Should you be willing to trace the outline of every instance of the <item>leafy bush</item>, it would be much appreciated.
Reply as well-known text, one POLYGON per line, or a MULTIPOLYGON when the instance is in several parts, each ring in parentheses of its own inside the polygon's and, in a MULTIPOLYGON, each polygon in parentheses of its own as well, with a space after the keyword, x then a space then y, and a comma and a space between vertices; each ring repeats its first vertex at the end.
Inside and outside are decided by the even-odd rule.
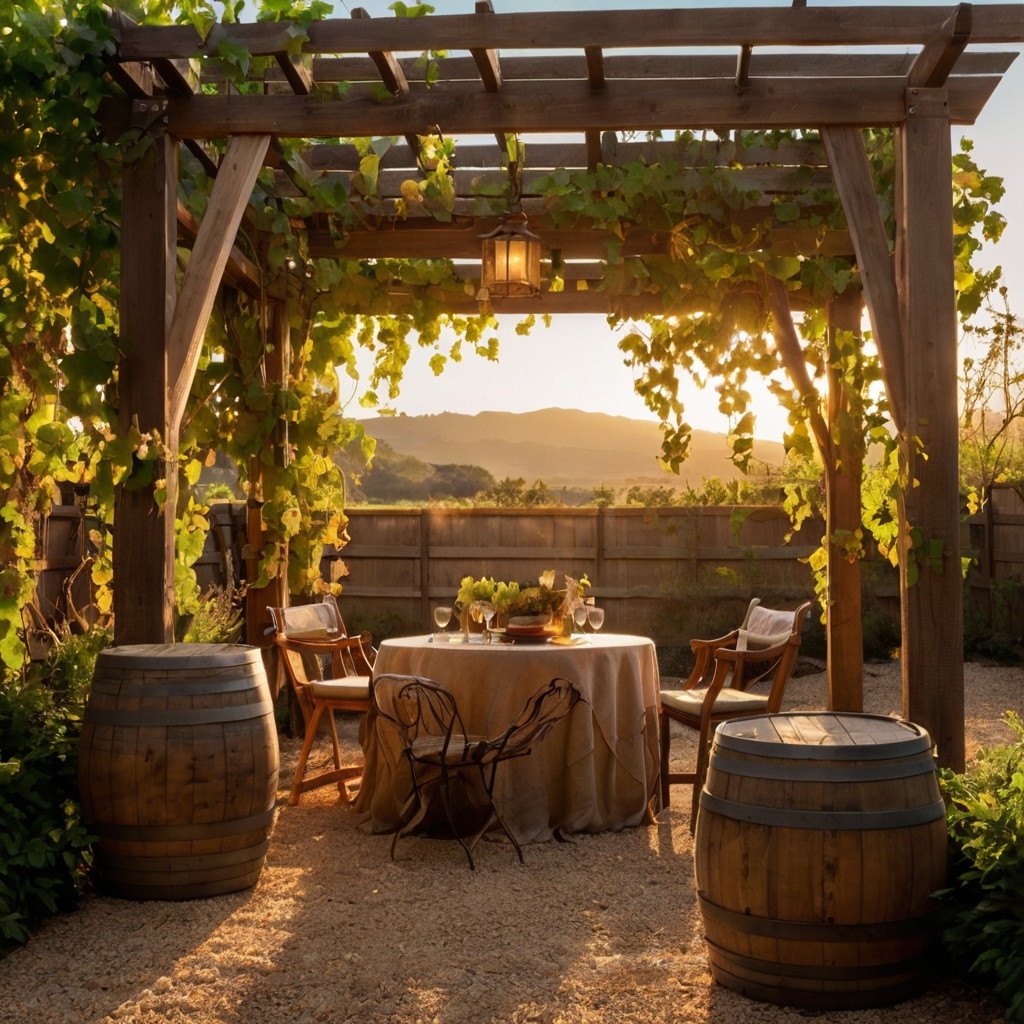
POLYGON ((182 642, 199 643, 236 643, 240 636, 244 619, 242 603, 244 591, 213 585, 203 596, 189 619, 183 620, 179 627, 182 642))
POLYGON ((992 986, 993 993, 1008 1003, 1006 1020, 1024 1022, 1024 821, 1024 722, 1010 711, 1005 718, 1018 737, 1015 744, 982 750, 963 776, 944 769, 940 780, 948 805, 947 820, 951 842, 953 887, 942 892, 945 901, 943 942, 954 963, 971 976, 992 986))
POLYGON ((107 631, 97 629, 80 636, 65 635, 44 663, 33 665, 24 676, 10 674, 0 685, 0 947, 27 940, 31 926, 47 915, 72 906, 81 889, 91 858, 89 844, 92 840, 81 823, 78 803, 77 750, 82 714, 97 653, 113 639, 107 631))

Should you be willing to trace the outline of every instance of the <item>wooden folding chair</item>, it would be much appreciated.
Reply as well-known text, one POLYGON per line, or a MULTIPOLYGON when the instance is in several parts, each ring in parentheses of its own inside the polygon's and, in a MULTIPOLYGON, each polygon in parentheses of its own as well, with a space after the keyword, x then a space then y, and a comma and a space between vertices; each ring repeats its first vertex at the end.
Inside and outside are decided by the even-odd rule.
POLYGON ((295 691, 305 722, 305 735, 288 804, 297 806, 302 792, 334 782, 338 783, 339 792, 350 801, 346 780, 361 778, 362 766, 342 766, 334 710, 365 712, 370 709, 370 682, 375 654, 369 632, 357 637, 349 637, 333 597, 328 596, 323 603, 269 609, 276 632, 275 642, 283 666, 295 691), (305 778, 306 763, 325 711, 329 717, 333 751, 334 768, 305 778), (325 679, 324 666, 329 658, 331 674, 325 679))
POLYGON ((690 783, 693 787, 690 829, 694 832, 701 790, 707 772, 709 744, 714 727, 721 721, 778 712, 799 652, 804 622, 812 603, 807 601, 794 611, 779 611, 763 608, 755 597, 748 608, 743 626, 723 637, 713 640, 693 640, 690 645, 696 656, 696 664, 683 690, 661 692, 660 724, 662 799, 664 807, 670 804, 670 785, 690 783), (670 723, 672 719, 699 732, 697 765, 694 773, 669 773, 670 723), (769 694, 748 693, 749 686, 770 676, 772 680, 769 694), (704 682, 713 661, 715 667, 709 684, 704 682))

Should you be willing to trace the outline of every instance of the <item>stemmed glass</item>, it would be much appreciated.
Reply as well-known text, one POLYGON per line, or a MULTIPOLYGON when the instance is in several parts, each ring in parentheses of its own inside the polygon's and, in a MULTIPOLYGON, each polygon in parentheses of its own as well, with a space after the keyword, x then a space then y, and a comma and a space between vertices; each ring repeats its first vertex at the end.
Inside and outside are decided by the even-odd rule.
POLYGON ((588 614, 586 606, 582 604, 578 604, 573 611, 573 618, 577 626, 580 628, 581 632, 586 632, 583 628, 587 622, 588 614))
POLYGON ((597 631, 603 626, 605 619, 605 609, 594 606, 589 606, 587 610, 587 618, 593 631, 597 631))
POLYGON ((479 610, 484 623, 484 629, 482 637, 482 642, 488 645, 491 641, 490 624, 496 614, 496 610, 493 604, 489 602, 482 602, 479 610))
POLYGON ((441 632, 434 635, 435 642, 440 642, 445 636, 444 631, 450 621, 452 614, 452 608, 447 606, 439 606, 434 609, 434 620, 436 624, 441 632))

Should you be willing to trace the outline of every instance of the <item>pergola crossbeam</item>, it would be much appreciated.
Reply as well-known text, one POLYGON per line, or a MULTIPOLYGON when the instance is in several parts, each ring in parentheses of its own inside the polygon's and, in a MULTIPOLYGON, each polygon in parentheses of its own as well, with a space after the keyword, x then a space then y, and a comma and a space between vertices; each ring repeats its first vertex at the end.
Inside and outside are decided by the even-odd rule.
MULTIPOLYGON (((745 147, 732 141, 708 140, 689 143, 662 141, 637 143, 617 142, 613 153, 607 146, 602 149, 602 163, 619 165, 636 160, 652 163, 669 160, 683 166, 749 166, 770 165, 780 167, 828 167, 828 162, 821 144, 813 140, 783 141, 775 148, 765 145, 745 147)), ((529 169, 584 168, 587 162, 586 144, 562 143, 530 143, 526 148, 525 167, 529 169)), ((308 147, 303 153, 303 158, 312 171, 358 171, 361 157, 355 145, 325 143, 308 147)), ((458 169, 498 169, 508 161, 505 146, 471 145, 457 146, 453 162, 458 169)), ((418 163, 407 146, 394 145, 380 159, 380 170, 415 169, 418 163)))
MULTIPOLYGON (((420 52, 447 49, 568 49, 582 51, 587 45, 605 48, 785 46, 922 46, 940 35, 951 11, 948 6, 890 6, 886 7, 724 8, 499 13, 484 19, 471 14, 412 18, 365 19, 354 23, 334 18, 309 24, 304 53, 420 52)), ((149 26, 128 27, 121 33, 121 59, 188 58, 203 50, 213 53, 222 39, 244 43, 253 55, 269 56, 286 49, 287 22, 216 26, 216 38, 204 42, 192 26, 157 27, 149 26)), ((1024 42, 1024 15, 1019 4, 985 4, 975 8, 972 38, 977 43, 1024 42)))
MULTIPOLYGON (((767 54, 754 52, 751 57, 750 70, 751 77, 834 78, 906 77, 918 56, 912 53, 825 53, 767 54)), ((725 54, 641 55, 616 55, 601 52, 605 80, 669 80, 735 77, 736 59, 725 54)), ((500 67, 503 81, 590 79, 587 56, 568 53, 560 56, 503 56, 500 67)), ((313 75, 317 82, 372 82, 380 80, 377 67, 370 59, 357 57, 313 57, 313 75)), ((965 51, 953 65, 953 75, 1004 74, 1017 56, 1015 52, 965 51)), ((451 56, 435 62, 439 82, 478 82, 481 76, 474 58, 451 56)), ((400 57, 396 59, 409 83, 424 82, 427 70, 419 58, 400 57)), ((261 79, 270 84, 285 82, 284 74, 275 66, 264 71, 261 79)))
MULTIPOLYGON (((313 138, 382 135, 423 135, 439 130, 447 134, 486 134, 520 132, 576 132, 589 129, 673 130, 682 125, 697 129, 793 129, 826 122, 868 127, 895 126, 903 122, 905 78, 854 80, 839 79, 807 80, 753 78, 749 87, 738 94, 734 80, 694 80, 683 90, 667 90, 657 85, 621 87, 609 82, 605 91, 595 96, 587 83, 564 82, 555 88, 544 82, 505 83, 498 93, 451 90, 442 83, 382 105, 370 94, 325 101, 311 96, 198 95, 188 100, 170 100, 168 131, 180 138, 214 138, 234 134, 263 134, 313 138)), ((998 75, 949 79, 949 117, 953 124, 972 124, 999 82, 998 75)), ((128 121, 124 103, 109 98, 100 108, 114 132, 128 121)))

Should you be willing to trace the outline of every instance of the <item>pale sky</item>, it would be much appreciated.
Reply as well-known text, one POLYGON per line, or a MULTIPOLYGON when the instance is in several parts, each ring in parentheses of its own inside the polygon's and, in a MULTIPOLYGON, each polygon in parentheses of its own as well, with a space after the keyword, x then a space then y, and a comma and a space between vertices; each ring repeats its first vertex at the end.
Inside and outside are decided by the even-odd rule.
MULTIPOLYGON (((653 418, 633 389, 633 374, 616 348, 617 339, 601 316, 554 316, 551 329, 538 324, 530 337, 518 337, 513 330, 518 317, 506 317, 499 330, 500 360, 497 365, 468 354, 460 365, 449 364, 441 376, 435 378, 427 366, 428 352, 414 351, 395 410, 411 415, 449 411, 472 414, 486 409, 517 412, 559 406, 640 418, 653 418)), ((975 141, 975 157, 982 168, 1005 179, 1007 194, 1000 207, 1009 224, 1000 245, 986 248, 979 263, 986 267, 1001 264, 1012 301, 1024 302, 1024 132, 1020 132, 1020 105, 1024 97, 1024 57, 1020 57, 1010 69, 974 127, 954 129, 954 149, 963 133, 975 141)), ((767 6, 765 2, 701 0, 640 0, 635 5, 622 0, 495 0, 498 12, 561 9, 611 9, 629 7, 767 6)), ((702 392, 688 383, 681 389, 689 423, 696 428, 725 431, 729 425, 717 410, 717 397, 711 387, 702 392)), ((786 418, 759 380, 750 380, 759 437, 781 440, 786 418)), ((390 0, 361 0, 348 4, 336 0, 335 15, 344 17, 348 8, 360 4, 374 17, 391 17, 390 0)), ((472 0, 433 0, 437 15, 472 12, 472 0)), ((842 6, 830 0, 809 0, 815 6, 842 6)), ((985 47, 1021 51, 1020 46, 985 47)))

